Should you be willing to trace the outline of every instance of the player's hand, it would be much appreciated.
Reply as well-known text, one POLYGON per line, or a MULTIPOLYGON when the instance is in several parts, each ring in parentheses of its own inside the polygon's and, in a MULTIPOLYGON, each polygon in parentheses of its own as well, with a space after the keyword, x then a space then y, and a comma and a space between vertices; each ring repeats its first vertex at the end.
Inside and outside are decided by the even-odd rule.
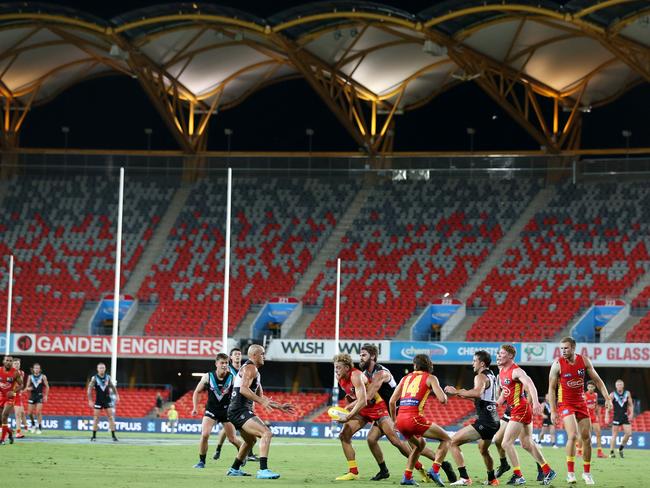
POLYGON ((558 416, 556 411, 552 411, 551 414, 550 419, 551 417, 551 422, 554 426, 555 425, 557 424, 558 416))
POLYGON ((199 413, 198 412, 196 408, 193 408, 191 412, 192 417, 193 416, 195 416, 199 413))
POLYGON ((283 403, 285 404, 281 404, 279 407, 280 410, 286 413, 295 414, 296 412, 295 408, 292 404, 288 403, 283 403))
POLYGON ((47 396, 44 396, 43 399, 43 403, 46 403, 48 400, 47 396))
POLYGON ((536 415, 541 416, 543 413, 543 409, 542 405, 538 402, 535 402, 533 405, 533 413, 536 415))
POLYGON ((267 397, 263 397, 261 403, 264 408, 268 410, 271 408, 273 403, 271 399, 267 397))
POLYGON ((340 423, 346 423, 350 420, 350 416, 345 414, 340 414, 339 418, 336 420, 340 423))
POLYGON ((613 410, 613 403, 610 397, 605 400, 605 406, 606 410, 613 410))
POLYGON ((88 403, 88 404, 92 410, 94 408, 94 404, 93 402, 89 400, 88 403))
POLYGON ((448 385, 449 386, 445 386, 444 391, 447 394, 452 396, 457 394, 457 391, 455 387, 448 385))

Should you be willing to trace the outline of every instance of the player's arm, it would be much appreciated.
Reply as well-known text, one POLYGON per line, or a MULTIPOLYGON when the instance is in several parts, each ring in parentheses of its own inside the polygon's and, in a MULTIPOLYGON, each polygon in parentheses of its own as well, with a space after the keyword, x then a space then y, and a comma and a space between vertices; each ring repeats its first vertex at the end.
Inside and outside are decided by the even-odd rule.
POLYGON ((378 392, 382 385, 386 382, 390 381, 390 372, 382 370, 375 373, 372 378, 366 389, 367 394, 367 398, 373 399, 378 392))
POLYGON ((95 377, 94 375, 88 385, 87 392, 88 404, 89 404, 92 409, 94 407, 94 403, 92 397, 93 390, 95 387, 95 377))
POLYGON ((389 401, 389 409, 390 415, 393 421, 395 421, 396 413, 397 402, 401 397, 404 379, 403 377, 397 386, 394 391, 389 401))
POLYGON ((614 407, 608 391, 605 384, 596 371, 591 361, 587 356, 583 356, 583 360, 585 364, 586 370, 587 373, 596 386, 598 390, 605 399, 605 409, 610 410, 614 407))
POLYGON ((557 418, 557 387, 560 370, 560 366, 558 361, 554 361, 551 367, 549 378, 549 387, 548 392, 549 402, 551 414, 551 422, 555 425, 557 418))
POLYGON ((193 406, 192 410, 191 415, 196 415, 198 412, 198 406, 199 396, 201 392, 205 389, 205 385, 207 384, 209 379, 208 376, 208 372, 201 377, 201 378, 194 390, 192 397, 192 402, 193 406))
POLYGON ((115 385, 113 381, 109 381, 109 387, 113 392, 115 396, 115 400, 116 404, 120 399, 119 394, 115 385))
MULTIPOLYGON (((605 411, 605 415, 604 420, 605 424, 609 424, 610 418, 610 412, 613 410, 606 409, 605 411)), ((608 401, 613 404, 613 393, 614 392, 610 393, 609 394, 605 399, 606 403, 608 401)))
POLYGON ((441 387, 439 382, 436 376, 429 374, 427 381, 427 385, 434 394, 438 400, 442 404, 446 404, 448 399, 447 396, 441 387))
POLYGON ((43 374, 42 378, 43 386, 43 403, 47 402, 49 392, 50 388, 49 383, 46 376, 43 374))
MULTIPOLYGON (((265 408, 270 408, 277 409, 291 413, 293 412, 293 406, 289 404, 281 404, 272 400, 269 398, 252 391, 250 387, 257 374, 257 369, 250 364, 243 367, 240 371, 242 375, 242 382, 240 386, 240 394, 250 400, 261 405, 265 408)), ((258 387, 257 392, 262 392, 258 387)))
POLYGON ((362 373, 356 371, 351 373, 351 381, 356 394, 356 403, 354 403, 350 413, 341 418, 340 422, 345 423, 363 408, 367 405, 366 384, 368 380, 364 381, 365 377, 362 373))
POLYGON ((457 396, 461 398, 473 399, 480 398, 481 394, 486 390, 488 379, 484 374, 480 374, 474 376, 474 387, 469 390, 465 389, 461 389, 457 390, 454 386, 446 386, 444 390, 445 393, 451 396, 457 396))
POLYGON ((633 400, 631 396, 631 394, 628 390, 628 420, 631 422, 633 418, 634 414, 634 407, 633 400))
POLYGON ((538 393, 536 388, 532 380, 523 369, 519 368, 514 370, 512 375, 513 379, 517 379, 521 382, 524 387, 525 391, 527 391, 533 405, 533 412, 537 415, 541 415, 543 410, 538 398, 538 393))

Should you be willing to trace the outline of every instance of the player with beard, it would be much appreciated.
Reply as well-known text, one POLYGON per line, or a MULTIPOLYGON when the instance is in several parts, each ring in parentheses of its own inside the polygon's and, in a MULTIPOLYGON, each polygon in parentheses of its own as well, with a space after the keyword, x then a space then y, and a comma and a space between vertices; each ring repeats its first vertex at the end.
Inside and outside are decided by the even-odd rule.
MULTIPOLYGON (((360 353, 359 368, 366 377, 368 381, 366 394, 367 398, 374 398, 377 393, 388 406, 397 384, 391 372, 385 367, 377 362, 379 351, 376 345, 370 344, 364 344, 361 348, 360 353)), ((380 469, 380 470, 370 481, 377 481, 389 478, 390 473, 387 467, 378 441, 385 435, 395 445, 398 440, 394 423, 391 417, 373 421, 367 439, 368 446, 380 469)), ((456 476, 450 463, 446 461, 440 466, 452 482, 457 480, 456 476)), ((425 448, 421 454, 435 462, 436 456, 431 449, 425 448)), ((419 462, 416 467, 425 482, 428 476, 419 462)), ((409 452, 416 446, 416 442, 413 438, 405 447, 409 452)), ((372 406, 372 400, 368 403, 372 406)), ((400 449, 403 455, 404 450, 400 449)))

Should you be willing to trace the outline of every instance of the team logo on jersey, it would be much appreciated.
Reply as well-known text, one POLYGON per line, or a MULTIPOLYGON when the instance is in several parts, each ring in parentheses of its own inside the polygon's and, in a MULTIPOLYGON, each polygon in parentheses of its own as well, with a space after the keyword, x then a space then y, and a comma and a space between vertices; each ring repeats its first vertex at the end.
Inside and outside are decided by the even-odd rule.
POLYGON ((567 381, 567 386, 571 388, 582 388, 584 383, 582 379, 580 378, 576 379, 567 381))
POLYGON ((585 369, 578 369, 578 375, 582 377, 586 376, 585 375, 585 369))
POLYGON ((568 378, 572 377, 572 374, 568 372, 566 373, 565 373, 561 376, 564 378, 568 378))
POLYGON ((508 378, 506 378, 503 382, 504 385, 509 385, 511 382, 512 381, 508 378))

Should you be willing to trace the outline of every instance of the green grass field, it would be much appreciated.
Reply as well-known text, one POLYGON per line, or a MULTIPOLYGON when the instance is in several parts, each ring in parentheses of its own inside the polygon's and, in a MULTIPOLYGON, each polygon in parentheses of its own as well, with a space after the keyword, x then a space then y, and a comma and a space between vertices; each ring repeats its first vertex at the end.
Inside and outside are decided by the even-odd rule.
MULTIPOLYGON (((165 435, 121 434, 119 444, 110 442, 108 434, 101 431, 98 443, 89 443, 89 434, 49 431, 38 437, 33 436, 28 442, 18 440, 14 445, 0 446, 0 458, 4 467, 1 486, 19 486, 48 488, 89 487, 133 488, 156 487, 214 487, 219 484, 238 485, 310 486, 315 487, 339 485, 346 482, 335 482, 334 478, 346 471, 346 464, 339 443, 333 440, 297 440, 274 438, 269 459, 269 467, 282 474, 280 480, 259 480, 252 478, 229 478, 224 475, 236 452, 232 446, 225 445, 220 461, 212 461, 213 447, 211 443, 206 470, 198 470, 191 468, 198 459, 197 450, 198 436, 181 435, 173 436, 165 435)), ((649 487, 650 483, 644 467, 650 463, 650 451, 627 450, 625 459, 594 459, 592 469, 597 485, 609 487, 649 487)), ((349 483, 355 486, 399 485, 405 461, 389 443, 381 443, 391 472, 391 478, 378 483, 367 480, 378 471, 364 441, 355 441, 361 480, 349 483)), ((477 484, 486 479, 484 468, 475 445, 468 445, 464 447, 469 472, 477 484)), ((559 474, 552 486, 567 486, 563 449, 544 448, 543 452, 559 474)), ((537 485, 535 465, 523 450, 521 454, 523 470, 529 485, 537 485)), ((254 473, 258 464, 250 463, 244 470, 254 473)), ((583 470, 579 461, 575 466, 578 478, 583 470)), ((580 479, 578 485, 585 485, 580 479)))

